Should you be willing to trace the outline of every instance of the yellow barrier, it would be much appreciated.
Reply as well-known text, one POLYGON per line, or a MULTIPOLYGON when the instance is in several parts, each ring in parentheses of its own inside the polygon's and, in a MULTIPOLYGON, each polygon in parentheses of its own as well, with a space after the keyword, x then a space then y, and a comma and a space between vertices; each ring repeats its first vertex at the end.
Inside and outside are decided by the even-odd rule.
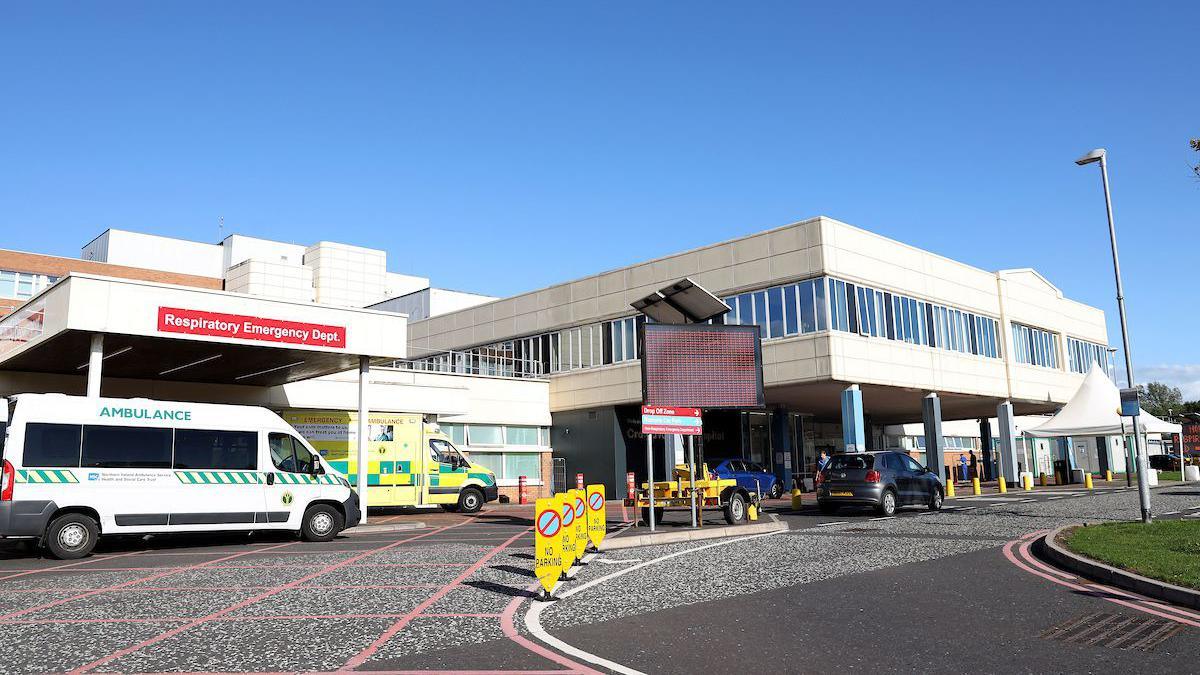
POLYGON ((1007 490, 1005 478, 1002 476, 998 476, 998 492, 1001 494, 1006 494, 1007 490))
POLYGON ((752 504, 748 506, 747 511, 748 521, 754 521, 758 520, 758 508, 752 504))
POLYGON ((1086 489, 1091 490, 1093 489, 1093 481, 1091 473, 1085 473, 1085 477, 1084 482, 1086 489))
POLYGON ((1106 470, 1105 475, 1105 481, 1107 482, 1111 482, 1112 480, 1112 471, 1110 470, 1106 470))
POLYGON ((981 489, 980 482, 978 477, 972 477, 972 489, 974 495, 981 495, 981 489))
POLYGON ((1039 485, 1044 487, 1047 486, 1047 478, 1045 473, 1039 473, 1039 485))
POLYGON ((793 489, 791 493, 791 502, 793 510, 799 510, 802 505, 802 494, 801 490, 797 489, 793 489))
POLYGON ((1031 491, 1033 487, 1033 480, 1032 475, 1026 474, 1022 474, 1022 480, 1023 486, 1025 491, 1031 491))
POLYGON ((945 498, 955 498, 955 487, 953 479, 947 481, 946 486, 946 491, 945 498))

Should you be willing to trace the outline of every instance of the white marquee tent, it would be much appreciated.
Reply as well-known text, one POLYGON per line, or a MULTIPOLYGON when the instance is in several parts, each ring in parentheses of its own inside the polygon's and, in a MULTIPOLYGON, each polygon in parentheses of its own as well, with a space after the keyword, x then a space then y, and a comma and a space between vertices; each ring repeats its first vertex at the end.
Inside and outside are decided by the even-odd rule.
MULTIPOLYGON (((1040 425, 1023 430, 1026 434, 1036 437, 1092 436, 1104 436, 1119 435, 1132 432, 1132 419, 1122 418, 1120 414, 1120 391, 1098 364, 1095 364, 1071 399, 1059 412, 1040 425)), ((1141 432, 1152 434, 1182 434, 1181 425, 1165 422, 1141 409, 1139 420, 1141 432)))

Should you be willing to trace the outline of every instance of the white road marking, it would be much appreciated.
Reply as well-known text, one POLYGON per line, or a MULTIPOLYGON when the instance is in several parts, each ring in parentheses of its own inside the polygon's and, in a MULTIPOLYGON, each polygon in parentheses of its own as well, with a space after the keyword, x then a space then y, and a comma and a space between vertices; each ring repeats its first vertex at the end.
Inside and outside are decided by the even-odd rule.
POLYGON ((973 507, 964 507, 960 508, 961 511, 965 511, 974 510, 978 507, 971 506, 973 507))
POLYGON ((1052 496, 1054 497, 1049 497, 1048 500, 1056 500, 1064 498, 1064 496, 1052 496))
POLYGON ((834 522, 830 522, 817 524, 816 527, 824 527, 836 525, 847 524, 850 522, 848 521, 836 521, 834 522))
POLYGON ((885 517, 877 517, 869 519, 872 521, 878 521, 887 520, 895 518, 895 516, 887 516, 885 517))
POLYGON ((1180 511, 1170 511, 1172 512, 1167 512, 1161 515, 1176 515, 1180 513, 1180 511))
MULTIPOLYGON (((525 625, 532 635, 539 640, 563 653, 625 675, 645 675, 645 673, 608 660, 568 644, 551 635, 541 628, 540 615, 550 603, 533 603, 525 616, 525 625)), ((669 559, 689 553, 747 540, 771 536, 780 533, 777 531, 724 540, 664 555, 603 576, 566 591, 557 597, 560 602, 591 587, 641 568, 669 559)))
POLYGON ((640 562, 642 559, 619 559, 603 558, 599 558, 597 562, 610 565, 626 564, 640 562))

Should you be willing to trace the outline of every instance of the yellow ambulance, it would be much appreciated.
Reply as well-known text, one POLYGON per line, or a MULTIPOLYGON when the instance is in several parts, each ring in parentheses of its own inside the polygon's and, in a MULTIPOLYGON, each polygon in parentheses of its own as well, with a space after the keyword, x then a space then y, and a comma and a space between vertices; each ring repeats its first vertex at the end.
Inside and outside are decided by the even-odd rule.
MULTIPOLYGON (((371 507, 438 505, 449 511, 478 512, 485 503, 499 498, 495 474, 484 466, 470 462, 453 444, 436 423, 425 421, 423 415, 403 413, 370 413, 368 419, 368 503, 371 507)), ((357 488, 357 413, 345 411, 293 411, 282 411, 281 416, 303 436, 332 468, 345 474, 357 488)))

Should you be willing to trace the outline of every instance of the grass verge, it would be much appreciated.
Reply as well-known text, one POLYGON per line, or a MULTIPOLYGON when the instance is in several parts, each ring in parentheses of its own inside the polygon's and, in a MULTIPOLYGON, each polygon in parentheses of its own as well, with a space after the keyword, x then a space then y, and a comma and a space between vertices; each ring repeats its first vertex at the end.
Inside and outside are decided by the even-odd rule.
POLYGON ((1149 525, 1138 523, 1110 523, 1077 528, 1068 535, 1065 544, 1073 552, 1140 575, 1178 585, 1200 590, 1200 521, 1188 520, 1157 521, 1149 525))

